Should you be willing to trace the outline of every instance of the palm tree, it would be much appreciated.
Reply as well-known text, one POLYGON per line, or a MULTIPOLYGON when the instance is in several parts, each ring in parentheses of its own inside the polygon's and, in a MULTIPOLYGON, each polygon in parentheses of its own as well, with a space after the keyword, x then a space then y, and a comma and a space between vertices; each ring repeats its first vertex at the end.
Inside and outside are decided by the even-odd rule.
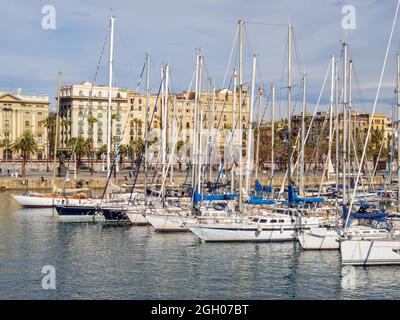
POLYGON ((38 151, 38 143, 36 138, 32 132, 28 130, 27 129, 12 145, 12 151, 15 152, 20 153, 20 154, 22 158, 22 169, 21 176, 25 177, 25 172, 26 162, 30 155, 38 151))
POLYGON ((69 139, 68 143, 68 147, 70 152, 75 154, 75 156, 77 163, 77 171, 79 174, 79 168, 82 162, 82 158, 85 156, 90 154, 90 139, 86 139, 81 136, 77 137, 79 138, 74 137, 69 139))
POLYGON ((8 149, 12 148, 12 142, 7 138, 3 138, 5 139, 0 140, 0 148, 1 148, 5 150, 6 150, 6 160, 8 160, 8 156, 9 156, 7 152, 8 149))
POLYGON ((94 156, 95 152, 94 147, 94 124, 98 121, 97 118, 92 115, 90 115, 87 117, 87 121, 91 132, 90 141, 91 161, 91 176, 93 176, 94 170, 94 156))
POLYGON ((56 125, 56 118, 53 116, 48 116, 44 121, 44 125, 47 129, 47 135, 48 139, 47 148, 47 161, 49 160, 51 151, 54 146, 56 139, 55 134, 54 136, 50 134, 50 129, 51 127, 56 125))

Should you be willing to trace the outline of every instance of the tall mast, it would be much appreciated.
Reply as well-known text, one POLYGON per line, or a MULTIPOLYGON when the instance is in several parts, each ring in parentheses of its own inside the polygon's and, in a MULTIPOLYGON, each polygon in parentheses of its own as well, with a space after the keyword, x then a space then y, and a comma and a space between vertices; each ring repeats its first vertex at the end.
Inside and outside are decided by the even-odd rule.
POLYGON ((398 52, 396 56, 397 58, 397 67, 396 88, 396 92, 397 112, 397 140, 398 160, 398 210, 400 210, 400 55, 398 52))
POLYGON ((199 75, 200 52, 200 51, 201 50, 197 50, 196 55, 195 81, 195 90, 194 107, 193 128, 193 137, 192 146, 193 150, 192 155, 192 188, 194 192, 196 185, 196 170, 197 142, 197 127, 198 97, 199 75))
POLYGON ((148 163, 147 159, 148 153, 147 155, 148 143, 148 129, 149 131, 148 122, 148 114, 150 107, 150 96, 149 92, 150 86, 150 58, 151 60, 150 54, 147 53, 146 56, 146 100, 145 121, 145 147, 144 168, 144 192, 145 206, 145 210, 147 210, 147 177, 148 163))
POLYGON ((335 62, 335 98, 336 120, 336 203, 338 206, 339 186, 339 143, 340 138, 339 117, 339 81, 338 68, 338 64, 339 63, 335 62))
POLYGON ((175 148, 172 147, 175 146, 178 135, 176 124, 177 124, 176 117, 176 97, 174 94, 173 99, 173 104, 172 108, 173 110, 172 112, 173 114, 171 122, 171 133, 170 138, 171 136, 170 151, 170 157, 171 161, 170 166, 170 185, 174 187, 174 164, 175 148))
POLYGON ((252 152, 253 148, 252 149, 253 143, 253 128, 252 123, 253 113, 254 97, 255 83, 256 61, 256 57, 254 54, 253 59, 252 79, 251 86, 251 92, 249 108, 248 130, 247 141, 247 153, 246 151, 247 156, 246 185, 246 193, 249 194, 250 192, 250 172, 252 168, 252 163, 253 156, 252 152))
POLYGON ((56 121, 56 129, 55 136, 53 160, 53 189, 55 189, 55 181, 56 173, 57 157, 59 139, 59 128, 60 124, 59 121, 60 103, 60 99, 61 93, 60 95, 61 85, 61 80, 62 72, 58 72, 58 79, 57 100, 56 121))
POLYGON ((352 198, 351 197, 350 183, 351 181, 351 137, 352 133, 351 128, 352 115, 351 117, 352 109, 352 68, 353 64, 351 59, 349 62, 349 72, 348 70, 349 78, 349 91, 348 112, 348 145, 347 143, 348 149, 348 168, 347 166, 348 172, 349 185, 348 190, 348 199, 352 198))
POLYGON ((307 104, 306 98, 306 94, 307 76, 305 73, 303 76, 303 103, 302 118, 301 139, 301 151, 300 156, 301 154, 300 165, 300 191, 299 189, 300 194, 304 194, 304 162, 305 142, 305 126, 306 106, 306 102, 307 104))
POLYGON ((327 175, 329 179, 330 171, 329 173, 330 166, 332 162, 331 160, 332 156, 332 142, 333 138, 332 134, 333 130, 333 117, 334 97, 335 77, 335 58, 332 54, 331 61, 331 90, 330 94, 329 111, 329 131, 328 152, 328 163, 327 161, 328 167, 328 173, 327 175))
MULTIPOLYGON (((164 96, 162 116, 162 165, 163 171, 162 169, 163 174, 167 175, 166 169, 167 147, 167 125, 168 117, 167 119, 168 99, 168 89, 169 73, 169 69, 168 65, 165 65, 164 70, 164 96)), ((165 202, 165 185, 164 183, 162 190, 163 205, 165 202)))
POLYGON ((257 121, 257 135, 256 148, 255 171, 255 179, 258 179, 259 161, 259 154, 260 134, 261 117, 262 101, 262 96, 263 94, 262 87, 260 87, 259 90, 258 110, 257 121))
POLYGON ((212 179, 212 164, 211 162, 213 147, 212 143, 213 141, 212 135, 214 134, 214 127, 215 107, 215 86, 212 90, 212 112, 209 121, 209 129, 211 133, 210 135, 209 133, 209 150, 210 154, 209 165, 209 180, 211 183, 212 179))
POLYGON ((342 165, 343 181, 343 203, 346 203, 346 176, 347 156, 347 146, 346 142, 347 138, 347 129, 346 124, 347 118, 346 114, 347 112, 347 81, 347 58, 348 48, 346 43, 343 43, 343 53, 344 51, 343 58, 343 133, 342 137, 343 141, 343 161, 342 165))
POLYGON ((111 175, 111 137, 112 129, 111 125, 112 103, 112 84, 113 70, 114 40, 114 26, 115 18, 113 15, 110 19, 110 34, 109 57, 109 82, 108 99, 107 122, 107 130, 108 128, 107 135, 107 177, 109 178, 111 175))
POLYGON ((275 89, 276 89, 275 85, 272 85, 271 88, 271 180, 274 174, 274 149, 275 129, 275 89))
POLYGON ((242 95, 243 91, 243 25, 244 23, 241 19, 239 22, 239 79, 239 135, 239 211, 242 212, 242 196, 243 174, 242 167, 243 169, 242 152, 242 140, 243 136, 242 131, 243 131, 242 120, 242 115, 243 99, 242 95))
POLYGON ((203 56, 200 56, 199 61, 198 87, 198 113, 197 117, 198 121, 198 136, 197 149, 198 181, 197 179, 198 185, 198 192, 201 193, 201 185, 202 187, 201 180, 202 166, 201 162, 202 146, 202 128, 203 124, 202 117, 203 111, 201 105, 202 76, 203 56))
POLYGON ((289 24, 288 29, 288 90, 287 103, 288 125, 288 178, 288 186, 292 186, 291 177, 291 151, 292 153, 291 146, 291 88, 291 75, 292 59, 291 55, 292 37, 292 26, 293 25, 289 24))
MULTIPOLYGON (((233 138, 235 137, 237 133, 236 128, 236 117, 235 112, 236 112, 237 84, 237 73, 235 68, 233 71, 233 92, 232 113, 232 136, 231 145, 233 144, 232 142, 237 139, 233 138)), ((232 158, 231 179, 231 193, 235 193, 235 164, 234 153, 232 153, 231 158, 232 158)), ((236 146, 236 141, 235 144, 236 146)))

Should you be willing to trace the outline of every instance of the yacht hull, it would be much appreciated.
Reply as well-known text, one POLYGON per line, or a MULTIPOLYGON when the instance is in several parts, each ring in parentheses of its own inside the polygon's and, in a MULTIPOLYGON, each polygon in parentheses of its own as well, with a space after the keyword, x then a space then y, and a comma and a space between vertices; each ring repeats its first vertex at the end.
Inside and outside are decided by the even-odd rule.
POLYGON ((48 197, 25 196, 21 195, 12 195, 15 200, 22 206, 26 208, 52 208, 58 206, 67 205, 76 205, 93 204, 100 203, 101 200, 95 199, 78 199, 59 197, 60 198, 48 197))
POLYGON ((387 265, 400 264, 400 239, 387 239, 365 240, 347 240, 347 239, 340 242, 341 259, 343 265, 387 265))
POLYGON ((189 223, 195 223, 197 219, 191 218, 178 216, 166 215, 158 215, 153 214, 145 216, 147 220, 156 231, 157 232, 188 232, 190 231, 186 224, 189 223))
POLYGON ((320 228, 312 228, 308 231, 305 231, 298 234, 298 240, 303 250, 339 250, 339 235, 337 231, 332 229, 320 228))
POLYGON ((296 229, 292 227, 265 227, 261 228, 254 226, 247 226, 217 225, 219 226, 211 225, 210 226, 204 225, 191 225, 190 230, 200 238, 203 242, 281 242, 292 241, 296 239, 296 229))

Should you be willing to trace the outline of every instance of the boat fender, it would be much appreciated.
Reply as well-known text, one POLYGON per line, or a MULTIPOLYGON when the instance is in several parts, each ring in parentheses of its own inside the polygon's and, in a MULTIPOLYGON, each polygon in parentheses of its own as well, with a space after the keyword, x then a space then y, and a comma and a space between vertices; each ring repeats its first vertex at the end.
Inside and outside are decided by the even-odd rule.
POLYGON ((283 225, 281 225, 280 232, 283 233, 283 225))
POLYGON ((258 225, 257 228, 257 233, 261 233, 263 229, 261 225, 258 225))

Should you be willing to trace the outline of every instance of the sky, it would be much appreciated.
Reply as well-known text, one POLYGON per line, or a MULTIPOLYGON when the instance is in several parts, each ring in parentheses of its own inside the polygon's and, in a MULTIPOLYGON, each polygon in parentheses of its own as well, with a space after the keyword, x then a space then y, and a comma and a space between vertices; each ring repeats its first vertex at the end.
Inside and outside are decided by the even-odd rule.
MULTIPOLYGON (((172 89, 176 92, 188 89, 194 71, 196 48, 200 48, 205 61, 204 78, 210 78, 214 87, 221 88, 226 73, 225 87, 229 84, 233 68, 238 66, 237 47, 233 51, 230 66, 228 62, 240 18, 245 21, 244 38, 244 82, 250 82, 252 55, 257 55, 256 84, 268 90, 273 82, 278 86, 277 93, 278 104, 277 117, 285 116, 287 40, 287 24, 292 23, 294 32, 293 73, 293 94, 295 102, 299 99, 300 75, 307 72, 308 80, 307 96, 311 110, 317 101, 328 66, 331 55, 341 58, 341 40, 349 43, 349 52, 354 64, 353 95, 354 102, 363 111, 371 111, 377 90, 378 83, 396 7, 398 0, 278 0, 209 0, 83 1, 45 1, 1 0, 2 19, 0 19, 0 31, 2 43, 0 50, 0 91, 12 91, 22 87, 22 94, 49 94, 51 105, 55 105, 58 72, 63 71, 63 84, 91 81, 96 77, 96 84, 108 84, 108 44, 106 40, 110 15, 115 15, 115 46, 114 85, 135 89, 143 66, 146 52, 151 53, 151 89, 155 93, 159 85, 161 65, 168 63, 170 67, 172 89), (50 4, 56 9, 56 28, 49 30, 42 29, 42 7, 50 4), (344 30, 342 26, 342 8, 345 4, 354 6, 356 21, 355 30, 344 30), (96 70, 104 43, 105 47, 98 72, 96 70)), ((378 102, 377 112, 391 114, 394 95, 396 71, 395 55, 400 45, 398 20, 392 42, 378 102)), ((329 80, 322 96, 321 105, 327 104, 330 85, 329 80)), ((143 91, 144 80, 139 91, 143 91)), ((208 86, 205 79, 203 87, 208 86)))

